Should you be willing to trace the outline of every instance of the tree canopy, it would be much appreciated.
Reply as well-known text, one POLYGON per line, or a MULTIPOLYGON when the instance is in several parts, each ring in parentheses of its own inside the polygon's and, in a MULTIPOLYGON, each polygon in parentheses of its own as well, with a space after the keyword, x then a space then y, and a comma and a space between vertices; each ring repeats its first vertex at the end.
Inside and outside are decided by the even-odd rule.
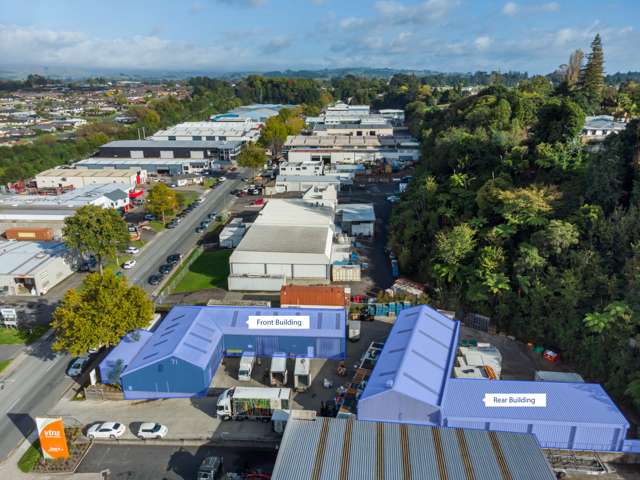
POLYGON ((158 182, 148 192, 145 208, 147 211, 161 218, 164 224, 167 215, 173 215, 178 208, 178 199, 175 191, 162 182, 158 182))
POLYGON ((104 258, 116 258, 118 251, 127 247, 129 240, 129 235, 126 223, 115 209, 105 208, 93 205, 87 205, 78 209, 73 216, 65 218, 62 234, 65 244, 71 249, 83 256, 95 255, 101 272, 104 258))
POLYGON ((54 349, 68 352, 76 356, 85 354, 89 349, 115 345, 119 342, 122 336, 138 328, 145 328, 153 317, 153 304, 145 292, 139 286, 128 286, 126 278, 117 276, 108 268, 104 274, 94 273, 89 274, 80 289, 70 289, 54 312, 51 326, 55 333, 54 349))
POLYGON ((258 145, 249 143, 243 146, 242 150, 237 158, 237 164, 243 167, 249 168, 253 171, 263 167, 266 164, 267 160, 266 154, 264 149, 258 145))

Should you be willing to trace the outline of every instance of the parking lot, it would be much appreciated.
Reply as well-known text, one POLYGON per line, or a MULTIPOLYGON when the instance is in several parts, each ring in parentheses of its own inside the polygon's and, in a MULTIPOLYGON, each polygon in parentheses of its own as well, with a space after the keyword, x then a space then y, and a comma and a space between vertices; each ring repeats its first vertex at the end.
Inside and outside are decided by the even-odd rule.
POLYGON ((105 444, 94 444, 78 469, 76 473, 96 473, 109 469, 110 479, 163 480, 192 480, 196 478, 197 471, 204 458, 208 456, 222 456, 224 472, 249 473, 271 473, 277 454, 277 450, 238 447, 232 448, 202 446, 198 447, 109 445, 105 444))

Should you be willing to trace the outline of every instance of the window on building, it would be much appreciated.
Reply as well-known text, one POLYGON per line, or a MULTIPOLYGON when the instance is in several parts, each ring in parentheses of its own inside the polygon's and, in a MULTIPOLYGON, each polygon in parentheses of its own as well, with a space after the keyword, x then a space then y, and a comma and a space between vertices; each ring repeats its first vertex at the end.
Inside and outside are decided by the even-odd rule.
POLYGON ((193 140, 196 141, 200 141, 202 140, 202 136, 193 136, 193 140))
POLYGON ((168 140, 170 141, 174 141, 176 140, 176 136, 168 136, 168 140))
POLYGON ((209 141, 213 141, 215 140, 215 136, 206 136, 206 140, 209 141))

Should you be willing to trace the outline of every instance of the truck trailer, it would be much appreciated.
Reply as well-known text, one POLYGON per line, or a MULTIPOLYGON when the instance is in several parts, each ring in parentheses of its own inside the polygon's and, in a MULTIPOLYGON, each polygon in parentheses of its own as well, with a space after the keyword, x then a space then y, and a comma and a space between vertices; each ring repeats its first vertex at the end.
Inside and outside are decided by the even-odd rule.
POLYGON ((244 352, 241 357, 240 362, 238 374, 238 381, 250 381, 251 379, 252 372, 256 359, 255 352, 244 352))
POLYGON ((296 392, 304 392, 309 388, 311 383, 310 364, 311 359, 302 357, 295 358, 294 379, 294 387, 296 392))
POLYGON ((286 354, 282 353, 275 353, 272 357, 270 369, 270 385, 273 387, 282 387, 286 385, 288 380, 287 361, 286 354))
POLYGON ((291 398, 291 389, 287 388, 234 387, 224 391, 218 398, 217 405, 217 416, 223 420, 242 420, 249 419, 267 421, 271 419, 274 410, 281 409, 286 410, 290 408, 291 398))

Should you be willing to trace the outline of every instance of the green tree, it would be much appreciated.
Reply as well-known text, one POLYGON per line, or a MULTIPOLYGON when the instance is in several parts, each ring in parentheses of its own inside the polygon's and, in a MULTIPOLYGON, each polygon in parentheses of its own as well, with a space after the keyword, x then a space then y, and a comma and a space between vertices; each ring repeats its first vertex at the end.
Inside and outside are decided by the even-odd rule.
POLYGON ((162 182, 157 183, 149 190, 145 207, 147 211, 161 218, 163 223, 166 221, 166 215, 171 215, 175 213, 178 207, 178 199, 175 191, 162 182))
POLYGON ((261 147, 257 145, 249 143, 244 146, 237 158, 237 162, 241 167, 250 168, 252 171, 252 175, 255 176, 255 171, 263 167, 267 161, 265 150, 261 147))
POLYGON ((110 346, 117 344, 125 334, 139 328, 145 328, 149 323, 153 314, 153 305, 144 290, 137 286, 129 286, 125 277, 118 277, 109 268, 104 274, 94 273, 88 275, 80 289, 69 289, 53 314, 52 325, 56 339, 53 346, 55 350, 67 351, 73 355, 83 355, 90 349, 105 345, 110 346))
POLYGON ((591 108, 594 109, 598 107, 602 101, 602 97, 605 84, 604 79, 604 54, 600 35, 596 34, 591 44, 591 49, 585 66, 581 73, 580 84, 580 93, 585 96, 591 108))
POLYGON ((535 139, 536 143, 545 143, 566 142, 575 138, 584 126, 585 114, 577 103, 568 98, 552 98, 543 105, 538 112, 537 124, 534 128, 535 139))
POLYGON ((63 239, 66 245, 83 256, 92 255, 96 257, 99 268, 101 273, 104 259, 109 257, 117 259, 117 253, 128 245, 129 235, 126 223, 116 210, 92 205, 87 205, 78 209, 74 215, 65 219, 63 230, 63 239))
POLYGON ((553 211, 553 202, 561 197, 555 188, 532 186, 527 188, 519 188, 511 190, 501 191, 498 196, 502 203, 500 211, 505 220, 510 224, 516 226, 534 227, 546 224, 548 215, 553 211))
POLYGON ((630 307, 623 302, 613 302, 606 307, 602 312, 596 312, 588 313, 584 318, 584 323, 588 330, 599 335, 611 327, 622 328, 631 321, 633 312, 630 307))
POLYGON ((260 142, 262 145, 270 150, 272 158, 279 158, 282 151, 282 148, 286 140, 288 133, 287 127, 279 116, 268 118, 261 133, 260 142))

